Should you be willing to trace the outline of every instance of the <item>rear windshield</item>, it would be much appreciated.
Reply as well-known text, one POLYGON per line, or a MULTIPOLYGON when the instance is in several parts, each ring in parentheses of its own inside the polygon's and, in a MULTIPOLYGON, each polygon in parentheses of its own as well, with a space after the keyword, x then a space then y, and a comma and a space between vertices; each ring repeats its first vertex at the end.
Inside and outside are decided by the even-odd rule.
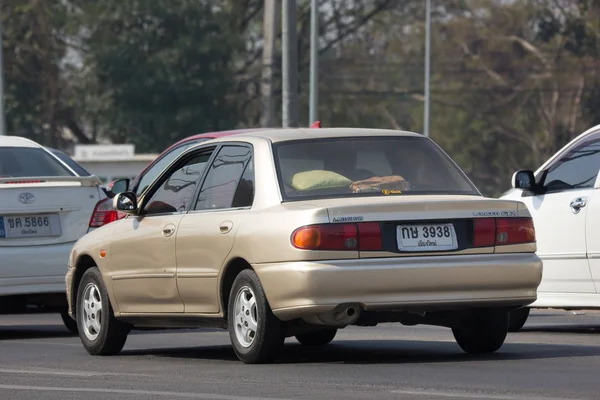
POLYGON ((274 144, 275 162, 284 200, 302 200, 314 198, 334 198, 338 197, 406 195, 417 194, 456 194, 481 195, 466 176, 437 145, 423 137, 361 137, 291 141, 274 144))
POLYGON ((62 161, 65 163, 79 175, 82 176, 91 176, 91 174, 83 167, 64 153, 60 151, 53 149, 47 149, 50 151, 62 161))
POLYGON ((5 177, 43 177, 66 176, 74 176, 63 165, 44 150, 39 148, 13 147, 0 147, 0 178, 5 177))

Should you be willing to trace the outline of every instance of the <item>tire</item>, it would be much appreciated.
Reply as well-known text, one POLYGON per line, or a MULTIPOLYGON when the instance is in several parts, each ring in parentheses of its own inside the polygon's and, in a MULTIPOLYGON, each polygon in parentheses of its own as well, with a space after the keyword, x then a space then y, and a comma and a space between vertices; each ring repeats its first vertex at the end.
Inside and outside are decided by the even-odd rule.
POLYGON ((476 354, 481 354, 492 353, 498 350, 503 344, 507 336, 509 315, 507 311, 492 310, 480 311, 475 312, 459 326, 451 328, 457 344, 467 353, 476 354))
POLYGON ((110 303, 109 297, 100 272, 96 267, 92 267, 85 272, 80 282, 77 295, 76 317, 79 334, 82 343, 87 352, 92 355, 111 355, 118 354, 123 348, 130 330, 129 325, 115 319, 112 307, 110 303), (85 299, 93 299, 88 309, 85 308, 85 299), (95 323, 94 325, 92 321, 99 321, 95 323), (100 307, 97 306, 100 301, 100 307))
POLYGON ((61 318, 65 327, 72 333, 77 334, 78 332, 78 326, 77 321, 73 319, 68 315, 68 310, 64 310, 60 312, 60 314, 61 318))
POLYGON ((530 312, 530 307, 524 307, 519 309, 513 310, 510 312, 509 321, 509 332, 517 332, 522 329, 526 322, 529 316, 530 312))
POLYGON ((301 334, 295 336, 296 340, 303 345, 310 346, 322 346, 327 344, 331 342, 335 337, 337 333, 337 328, 327 328, 307 333, 301 334))
POLYGON ((254 271, 248 269, 240 272, 235 279, 229 296, 228 311, 228 327, 230 339, 235 353, 239 360, 247 364, 271 363, 278 354, 282 350, 285 338, 282 322, 273 314, 269 305, 258 277, 254 271))

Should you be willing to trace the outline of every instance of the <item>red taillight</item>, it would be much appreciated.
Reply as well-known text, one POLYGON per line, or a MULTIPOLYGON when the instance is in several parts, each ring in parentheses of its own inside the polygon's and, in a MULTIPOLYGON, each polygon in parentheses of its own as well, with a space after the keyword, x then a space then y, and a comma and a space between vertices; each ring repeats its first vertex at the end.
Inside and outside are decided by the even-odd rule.
POLYGON ((41 180, 15 180, 13 181, 8 181, 4 183, 9 184, 32 184, 45 182, 41 180))
POLYGON ((321 128, 321 122, 319 121, 314 122, 311 126, 311 128, 321 128))
POLYGON ((126 215, 122 213, 120 213, 112 208, 112 204, 111 199, 105 199, 100 201, 96 204, 95 208, 89 223, 89 228, 97 228, 122 218, 126 215))
POLYGON ((483 218, 474 220, 474 236, 473 247, 489 247, 495 245, 496 230, 496 226, 494 218, 483 218))
POLYGON ((379 223, 375 222, 367 222, 365 223, 358 223, 359 243, 359 249, 365 251, 370 251, 368 250, 376 251, 382 249, 382 244, 381 231, 379 223))
POLYGON ((514 244, 531 243, 536 241, 536 238, 534 226, 532 218, 525 218, 522 217, 518 218, 500 218, 496 219, 496 245, 507 245, 514 244))
POLYGON ((473 247, 489 247, 501 245, 532 243, 536 241, 535 231, 532 218, 526 217, 518 217, 513 218, 483 218, 474 220, 474 234, 473 247))
POLYGON ((364 251, 371 250, 381 250, 381 234, 379 223, 370 223, 327 224, 307 226, 299 228, 292 234, 291 242, 294 247, 305 250, 360 250, 364 251))

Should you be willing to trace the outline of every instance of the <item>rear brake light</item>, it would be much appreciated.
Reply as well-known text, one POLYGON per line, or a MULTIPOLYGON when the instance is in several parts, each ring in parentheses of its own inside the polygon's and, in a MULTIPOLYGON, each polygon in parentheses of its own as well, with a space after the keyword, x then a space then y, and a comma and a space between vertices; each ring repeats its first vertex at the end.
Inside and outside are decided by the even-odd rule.
POLYGON ((496 231, 496 224, 494 218, 483 218, 474 220, 474 236, 473 247, 490 247, 495 245, 496 231))
POLYGON ((535 231, 532 218, 528 217, 517 217, 513 218, 483 218, 474 220, 474 234, 473 247, 489 247, 501 245, 532 243, 536 241, 535 231))
POLYGON ((382 244, 381 231, 379 223, 375 222, 367 222, 365 223, 358 223, 359 245, 359 249, 365 251, 369 250, 373 251, 382 250, 382 244))
POLYGON ((311 126, 311 128, 321 128, 321 122, 319 121, 314 122, 311 126))
POLYGON ((522 218, 500 218, 496 219, 496 245, 504 245, 528 243, 535 242, 536 238, 534 226, 532 218, 522 218))
POLYGON ((89 228, 97 228, 122 218, 126 214, 120 213, 112 208, 112 203, 111 199, 105 199, 100 201, 96 204, 95 208, 89 223, 89 228))
POLYGON ((4 183, 7 184, 26 184, 41 183, 45 181, 40 180, 16 180, 14 181, 8 181, 4 183))
POLYGON ((294 247, 305 250, 360 250, 364 251, 371 250, 381 250, 381 234, 379 223, 375 222, 368 223, 328 224, 314 225, 302 227, 294 231, 291 240, 294 247))

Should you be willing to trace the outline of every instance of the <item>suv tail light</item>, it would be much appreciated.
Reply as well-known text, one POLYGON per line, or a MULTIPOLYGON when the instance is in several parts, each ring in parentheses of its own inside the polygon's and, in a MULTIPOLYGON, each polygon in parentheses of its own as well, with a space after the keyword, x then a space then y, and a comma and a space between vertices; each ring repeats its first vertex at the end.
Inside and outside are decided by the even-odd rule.
POLYGON ((473 247, 488 247, 502 245, 509 245, 531 243, 536 241, 535 230, 532 217, 513 217, 511 218, 483 218, 474 220, 474 236, 473 247))
POLYGON ((314 225, 306 226, 296 229, 292 235, 292 245, 298 249, 309 250, 353 250, 357 251, 378 250, 382 250, 381 230, 378 222, 367 222, 365 223, 329 224, 314 225))
POLYGON ((97 228, 117 220, 123 218, 126 214, 118 212, 118 211, 113 209, 112 204, 112 199, 107 198, 98 202, 95 207, 89 223, 89 228, 97 228))

